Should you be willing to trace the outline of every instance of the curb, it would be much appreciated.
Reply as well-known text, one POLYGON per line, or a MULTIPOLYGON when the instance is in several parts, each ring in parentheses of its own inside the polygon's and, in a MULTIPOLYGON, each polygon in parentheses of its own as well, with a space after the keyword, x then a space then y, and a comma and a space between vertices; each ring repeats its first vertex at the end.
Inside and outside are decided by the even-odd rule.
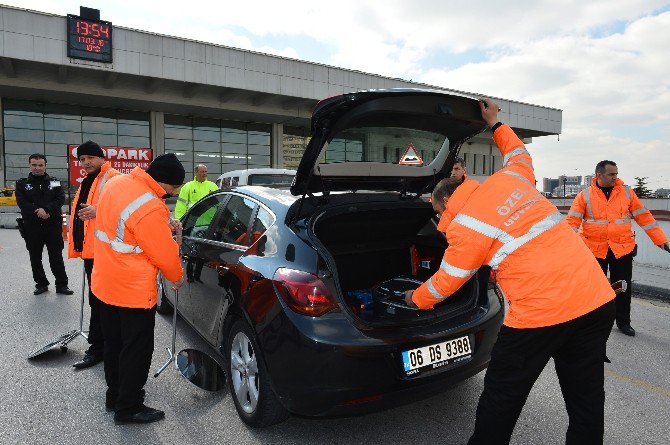
POLYGON ((632 290, 633 296, 646 299, 656 299, 668 302, 670 302, 670 289, 653 286, 642 284, 634 281, 632 284, 633 289, 632 290))

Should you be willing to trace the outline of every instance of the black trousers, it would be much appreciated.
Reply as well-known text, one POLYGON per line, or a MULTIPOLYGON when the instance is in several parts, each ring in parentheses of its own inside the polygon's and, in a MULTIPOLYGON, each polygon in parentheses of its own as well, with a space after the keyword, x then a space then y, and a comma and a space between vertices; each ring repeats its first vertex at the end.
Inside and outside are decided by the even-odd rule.
POLYGON ((626 326, 630 325, 631 299, 632 288, 631 290, 632 268, 633 252, 625 255, 617 259, 611 249, 608 249, 607 255, 605 259, 596 258, 606 276, 609 268, 609 276, 610 282, 615 282, 619 280, 625 280, 627 284, 627 288, 626 292, 617 295, 615 300, 616 302, 616 322, 618 326, 626 326))
POLYGON ((611 301, 599 308, 573 320, 553 326, 529 329, 518 329, 502 326, 492 352, 491 360, 484 381, 484 388, 477 408, 475 428, 469 444, 508 444, 515 425, 532 387, 550 358, 554 358, 555 366, 569 418, 569 424, 566 434, 566 444, 602 444, 604 431, 604 363, 606 352, 606 343, 613 324, 615 313, 615 304, 611 301))
POLYGON ((101 301, 101 318, 104 337, 104 367, 107 386, 106 401, 111 402, 115 401, 115 412, 123 415, 137 413, 142 409, 144 399, 141 391, 147 380, 154 347, 155 308, 149 309, 124 308, 107 304, 101 301))
POLYGON ((62 234, 62 230, 60 226, 54 226, 52 227, 26 227, 26 235, 25 240, 30 259, 31 266, 34 280, 37 287, 44 287, 49 285, 49 281, 46 276, 42 262, 42 256, 45 244, 47 249, 50 267, 55 279, 55 284, 57 289, 63 288, 68 286, 68 278, 66 274, 62 252, 64 245, 62 234))
POLYGON ((84 259, 84 267, 88 283, 88 298, 90 309, 90 316, 88 338, 88 342, 90 345, 86 353, 101 358, 104 356, 104 340, 100 317, 101 308, 100 307, 102 303, 91 291, 91 277, 93 266, 93 259, 84 259))

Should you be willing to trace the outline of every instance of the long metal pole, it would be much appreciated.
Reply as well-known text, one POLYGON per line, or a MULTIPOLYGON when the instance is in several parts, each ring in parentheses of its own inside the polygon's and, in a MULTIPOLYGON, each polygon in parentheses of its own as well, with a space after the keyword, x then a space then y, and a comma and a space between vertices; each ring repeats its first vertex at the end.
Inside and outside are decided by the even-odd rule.
POLYGON ((177 313, 179 293, 178 289, 175 289, 175 297, 173 311, 173 319, 172 342, 172 348, 166 348, 168 353, 168 358, 164 365, 155 372, 154 378, 158 377, 170 364, 170 363, 175 362, 176 367, 176 335, 177 313))
POLYGON ((81 297, 80 318, 80 329, 79 327, 80 332, 83 332, 83 326, 84 304, 84 299, 86 284, 86 269, 85 262, 83 268, 82 286, 81 297))

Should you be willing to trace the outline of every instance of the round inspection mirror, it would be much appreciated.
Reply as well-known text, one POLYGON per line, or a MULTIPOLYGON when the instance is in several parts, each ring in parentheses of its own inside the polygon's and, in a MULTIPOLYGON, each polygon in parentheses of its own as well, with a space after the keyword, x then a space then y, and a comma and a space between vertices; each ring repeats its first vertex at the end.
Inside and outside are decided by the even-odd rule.
POLYGON ((209 391, 219 391, 225 386, 225 375, 222 369, 214 359, 205 353, 201 351, 193 349, 184 349, 177 354, 176 361, 176 366, 183 377, 199 388, 209 391))
POLYGON ((43 346, 38 347, 29 353, 28 359, 32 359, 36 358, 49 351, 57 347, 61 347, 62 352, 68 348, 64 343, 69 338, 78 334, 77 330, 72 331, 55 337, 48 342, 43 346))

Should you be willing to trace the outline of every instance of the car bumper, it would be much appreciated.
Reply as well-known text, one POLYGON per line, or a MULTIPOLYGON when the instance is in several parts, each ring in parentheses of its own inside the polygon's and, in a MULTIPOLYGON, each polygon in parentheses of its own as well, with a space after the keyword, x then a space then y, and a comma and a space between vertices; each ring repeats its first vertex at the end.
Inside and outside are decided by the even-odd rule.
POLYGON ((274 390, 286 408, 294 414, 310 416, 328 416, 349 415, 380 410, 432 396, 476 374, 488 366, 491 351, 504 317, 504 310, 496 296, 491 292, 488 308, 480 308, 446 324, 420 328, 397 330, 384 333, 377 330, 368 334, 357 328, 341 313, 327 315, 317 318, 302 317, 285 308, 258 336, 274 390), (468 360, 411 377, 406 376, 402 367, 401 352, 458 337, 469 335, 474 345, 474 352, 468 360))

